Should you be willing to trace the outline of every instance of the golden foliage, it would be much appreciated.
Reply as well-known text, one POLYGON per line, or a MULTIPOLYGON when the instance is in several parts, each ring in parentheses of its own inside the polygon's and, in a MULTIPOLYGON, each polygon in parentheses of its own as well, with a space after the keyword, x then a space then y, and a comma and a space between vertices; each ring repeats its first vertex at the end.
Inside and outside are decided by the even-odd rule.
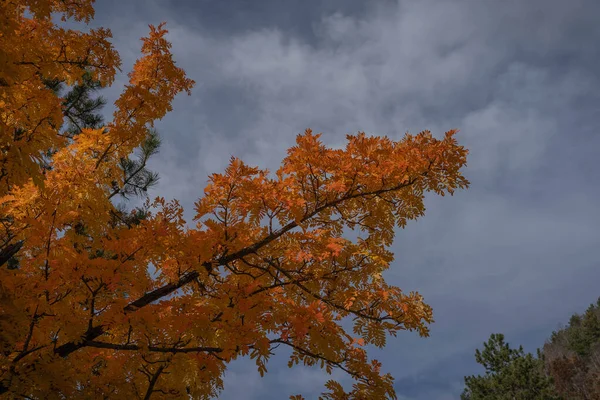
POLYGON ((423 197, 427 190, 441 195, 469 185, 459 170, 465 165, 467 151, 457 143, 451 130, 439 141, 427 131, 398 141, 363 134, 347 137, 346 149, 328 149, 310 129, 300 136, 274 175, 233 158, 223 174, 214 174, 196 206, 196 228, 186 228, 181 205, 159 198, 145 204, 149 215, 138 224, 130 224, 110 201, 116 186, 125 184, 117 164, 146 139, 153 122, 166 114, 176 93, 190 90, 194 83, 173 62, 163 25, 151 27, 129 79, 117 102, 113 120, 101 129, 88 129, 68 140, 60 135, 63 113, 60 99, 43 85, 43 79, 59 79, 73 85, 87 69, 106 86, 112 83, 120 59, 110 43, 111 31, 101 28, 87 33, 56 27, 50 19, 51 12, 86 22, 93 16, 92 0, 0 1, 0 213, 2 217, 1 250, 22 241, 17 269, 0 268, 0 393, 37 398, 155 397, 208 398, 219 393, 226 364, 246 354, 255 360, 261 376, 275 347, 287 346, 293 349, 290 364, 317 365, 329 372, 338 367, 356 380, 349 393, 336 381, 327 382, 325 398, 338 399, 395 398, 391 375, 382 373, 380 363, 367 357, 364 345, 384 346, 387 335, 411 329, 426 337, 433 312, 418 293, 407 293, 386 283, 382 276, 394 257, 389 248, 396 228, 424 214, 423 197), (53 148, 52 169, 42 173, 40 154, 53 148), (362 232, 354 242, 343 237, 348 228, 362 232), (340 323, 345 317, 355 320, 352 335, 340 323))

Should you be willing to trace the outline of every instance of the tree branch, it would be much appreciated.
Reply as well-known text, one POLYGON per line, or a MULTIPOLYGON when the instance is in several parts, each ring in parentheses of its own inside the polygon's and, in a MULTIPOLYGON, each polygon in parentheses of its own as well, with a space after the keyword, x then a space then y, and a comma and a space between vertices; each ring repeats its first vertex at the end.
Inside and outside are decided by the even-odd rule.
POLYGON ((0 251, 0 266, 4 265, 10 259, 20 250, 24 243, 24 242, 25 241, 21 240, 17 242, 9 245, 7 247, 0 251))
POLYGON ((149 400, 151 396, 154 391, 154 387, 159 377, 166 367, 165 365, 161 365, 157 370, 152 376, 149 382, 149 385, 146 393, 144 397, 144 400, 149 400))
MULTIPOLYGON (((151 352, 166 353, 190 353, 201 352, 218 353, 223 351, 223 349, 216 347, 164 347, 150 346, 146 348, 151 352)), ((116 344, 90 340, 83 343, 84 347, 89 347, 127 351, 137 351, 146 349, 145 347, 133 344, 116 344)))

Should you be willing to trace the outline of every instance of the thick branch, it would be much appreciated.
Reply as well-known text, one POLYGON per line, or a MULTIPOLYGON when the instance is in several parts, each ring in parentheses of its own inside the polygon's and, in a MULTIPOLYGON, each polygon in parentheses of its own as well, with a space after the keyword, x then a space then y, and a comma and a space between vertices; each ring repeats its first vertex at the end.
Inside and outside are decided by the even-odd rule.
POLYGON ((152 376, 149 382, 149 386, 147 390, 145 397, 144 395, 144 400, 149 400, 151 396, 154 391, 154 386, 155 386, 158 379, 161 374, 166 367, 165 365, 161 365, 157 370, 152 376))
POLYGON ((20 250, 24 243, 25 242, 21 240, 17 242, 9 245, 4 249, 0 252, 0 266, 4 265, 10 259, 20 250))
POLYGON ((222 352, 223 349, 216 347, 162 347, 150 346, 146 348, 133 344, 116 344, 91 340, 84 342, 84 346, 89 347, 108 349, 127 351, 135 351, 147 349, 152 352, 167 353, 191 353, 206 352, 215 353, 222 352))
POLYGON ((81 348, 86 346, 86 342, 90 341, 100 336, 106 332, 105 326, 100 325, 88 330, 82 338, 81 342, 69 342, 62 345, 58 347, 54 350, 54 353, 62 357, 66 357, 73 352, 81 348))

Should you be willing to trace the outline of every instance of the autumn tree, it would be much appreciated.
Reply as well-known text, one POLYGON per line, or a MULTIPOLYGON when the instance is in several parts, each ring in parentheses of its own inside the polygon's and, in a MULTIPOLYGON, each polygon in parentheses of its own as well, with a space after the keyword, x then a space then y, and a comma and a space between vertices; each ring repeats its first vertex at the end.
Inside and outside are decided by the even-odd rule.
POLYGON ((456 142, 453 129, 439 140, 426 131, 394 141, 385 137, 349 135, 344 149, 329 149, 309 130, 299 136, 275 173, 249 166, 234 157, 223 173, 213 174, 196 206, 195 227, 187 226, 179 203, 158 198, 129 213, 114 206, 114 195, 142 192, 152 175, 140 172, 158 144, 152 125, 169 111, 175 94, 190 90, 194 84, 174 62, 164 26, 150 26, 149 36, 142 39, 141 57, 135 64, 110 122, 97 121, 81 127, 68 121, 69 99, 60 98, 52 82, 74 87, 98 83, 102 88, 112 84, 120 59, 110 43, 109 29, 67 30, 52 23, 52 14, 88 23, 93 16, 92 0, 4 0, 0 4, 0 253, 18 259, 18 268, 0 267, 0 395, 33 398, 208 398, 219 394, 226 365, 241 356, 251 356, 262 375, 275 348, 284 346, 293 349, 289 364, 317 365, 327 372, 340 368, 355 380, 349 389, 330 379, 324 398, 337 399, 395 398, 392 376, 383 372, 380 363, 367 357, 364 345, 384 346, 388 335, 411 329, 426 337, 433 312, 417 292, 406 293, 386 282, 382 275, 394 259, 390 249, 396 228, 424 214, 423 197, 428 190, 443 196, 469 184, 461 173, 468 152, 456 142), (353 241, 343 238, 348 229, 358 230, 359 237, 353 241), (348 333, 340 322, 351 319, 353 331, 348 333), (142 158, 131 158, 137 148, 142 158))
MULTIPOLYGON (((86 71, 83 76, 82 82, 71 87, 62 99, 64 122, 60 134, 66 137, 71 138, 81 133, 85 128, 96 129, 102 127, 103 119, 100 111, 106 103, 104 97, 94 95, 102 86, 101 82, 93 80, 90 73, 86 71)), ((123 177, 126 184, 120 187, 115 183, 114 190, 109 197, 119 194, 121 198, 128 199, 132 196, 146 195, 148 188, 156 184, 158 180, 158 174, 147 169, 147 163, 150 157, 158 152, 160 140, 157 134, 153 129, 139 147, 137 157, 121 159, 120 163, 122 168, 123 177)), ((24 242, 20 241, 10 246, 6 246, 0 254, 0 265, 8 263, 7 268, 17 268, 19 258, 15 256, 24 242)), ((45 86, 53 91, 56 96, 60 96, 65 89, 64 81, 55 78, 51 80, 44 80, 45 86)), ((125 204, 118 204, 118 209, 114 211, 114 216, 120 219, 132 217, 124 217, 125 204)), ((138 206, 133 215, 137 218, 144 216, 146 212, 138 206)), ((50 162, 45 162, 41 165, 43 174, 51 168, 50 162)), ((49 161, 56 150, 50 149, 45 155, 49 161)), ((83 226, 79 225, 78 229, 83 232, 83 226)))
POLYGON ((517 349, 510 348, 509 343, 505 343, 503 334, 492 334, 482 350, 477 349, 475 353, 475 360, 485 368, 485 376, 471 376, 465 377, 466 388, 461 396, 462 400, 551 400, 560 398, 554 390, 551 379, 544 374, 544 363, 543 358, 539 352, 537 358, 530 353, 526 354, 521 346, 517 349))
POLYGON ((577 400, 594 400, 600 398, 600 297, 595 304, 591 304, 582 315, 574 314, 566 327, 554 332, 546 342, 543 348, 546 360, 546 372, 553 377, 556 390, 566 398, 577 400))

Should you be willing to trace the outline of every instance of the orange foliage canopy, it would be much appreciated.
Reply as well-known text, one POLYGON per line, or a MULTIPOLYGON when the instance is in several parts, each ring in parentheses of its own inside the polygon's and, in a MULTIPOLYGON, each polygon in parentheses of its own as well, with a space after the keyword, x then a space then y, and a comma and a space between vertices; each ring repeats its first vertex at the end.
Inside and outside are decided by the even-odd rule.
POLYGON ((394 257, 389 250, 395 227, 424 214, 423 197, 425 190, 444 195, 469 184, 459 171, 466 163, 467 150, 457 144, 451 130, 439 141, 426 131, 396 142, 384 137, 348 136, 345 149, 328 149, 310 129, 300 136, 274 175, 233 158, 224 173, 212 175, 202 198, 196 204, 196 228, 186 228, 179 203, 158 198, 146 205, 154 210, 139 224, 128 224, 110 201, 116 186, 126 184, 117 164, 144 141, 154 121, 164 116, 177 92, 190 91, 194 83, 173 62, 163 26, 152 27, 117 104, 113 120, 101 129, 87 129, 70 140, 59 134, 64 112, 60 100, 42 84, 42 78, 57 78, 73 85, 86 70, 105 85, 111 85, 120 59, 108 41, 111 31, 102 28, 85 33, 59 28, 51 22, 51 12, 87 22, 93 15, 92 0, 4 0, 0 4, 0 252, 20 244, 18 269, 0 266, 0 393, 37 398, 208 398, 219 394, 226 365, 237 357, 251 355, 262 375, 274 348, 285 345, 294 350, 289 364, 318 365, 330 372, 337 367, 351 375, 355 383, 349 389, 330 379, 323 397, 333 399, 395 398, 391 375, 382 373, 378 362, 369 360, 363 345, 385 346, 386 335, 414 329, 425 337, 433 312, 418 293, 404 293, 381 278, 394 257), (41 154, 49 149, 55 150, 49 170, 43 172, 41 154), (352 242, 342 236, 346 228, 360 229, 360 238, 352 242), (347 332, 340 323, 349 316, 354 322, 353 332, 347 332))

